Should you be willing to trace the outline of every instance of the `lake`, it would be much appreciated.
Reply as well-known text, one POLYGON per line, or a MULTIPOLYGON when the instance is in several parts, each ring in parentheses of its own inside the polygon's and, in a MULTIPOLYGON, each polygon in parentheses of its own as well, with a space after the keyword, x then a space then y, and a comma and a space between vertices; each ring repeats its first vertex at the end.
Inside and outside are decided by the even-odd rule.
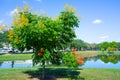
MULTIPOLYGON (((120 55, 97 55, 99 56, 95 56, 87 58, 84 59, 84 65, 78 67, 81 68, 120 68, 120 55)), ((18 61, 17 60, 15 61, 8 61, 0 62, 0 68, 22 68, 33 67, 32 60, 28 60, 20 61, 22 60, 18 61)), ((36 66, 38 66, 37 64, 36 66)))
POLYGON ((84 65, 83 65, 79 67, 86 68, 120 68, 120 55, 97 55, 99 56, 88 57, 90 58, 85 58, 85 60, 84 65))

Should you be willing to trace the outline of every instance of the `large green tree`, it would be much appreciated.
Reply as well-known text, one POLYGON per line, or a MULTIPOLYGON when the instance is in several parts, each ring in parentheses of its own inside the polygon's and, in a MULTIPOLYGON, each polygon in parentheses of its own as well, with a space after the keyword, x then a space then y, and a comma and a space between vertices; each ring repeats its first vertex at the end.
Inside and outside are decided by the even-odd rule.
MULTIPOLYGON (((69 8, 68 6, 55 18, 51 18, 43 15, 43 16, 35 14, 34 14, 28 9, 30 9, 27 4, 21 11, 20 9, 18 14, 17 12, 14 17, 13 23, 14 23, 11 30, 9 32, 9 39, 14 47, 18 48, 19 49, 24 50, 25 48, 29 49, 33 48, 35 51, 35 53, 33 55, 33 63, 35 64, 42 63, 43 69, 43 74, 44 74, 45 66, 45 62, 49 61, 50 62, 54 64, 60 64, 60 63, 64 58, 61 57, 64 55, 62 52, 57 52, 62 49, 63 49, 63 47, 69 43, 76 37, 75 33, 74 28, 79 26, 79 20, 75 14, 75 13, 72 7, 70 6, 69 8)), ((65 59, 63 62, 66 61, 65 59)), ((44 77, 44 75, 42 76, 44 77)))

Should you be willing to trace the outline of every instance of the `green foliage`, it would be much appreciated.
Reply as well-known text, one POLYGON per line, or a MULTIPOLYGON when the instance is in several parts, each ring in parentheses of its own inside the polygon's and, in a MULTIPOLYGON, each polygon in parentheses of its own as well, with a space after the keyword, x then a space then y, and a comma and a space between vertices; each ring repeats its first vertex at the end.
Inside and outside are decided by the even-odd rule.
POLYGON ((74 28, 75 26, 78 27, 79 27, 79 23, 78 25, 79 21, 78 19, 75 15, 74 12, 64 11, 62 13, 61 11, 60 20, 62 20, 62 22, 65 28, 67 29, 67 25, 70 27, 74 28))
POLYGON ((62 44, 66 44, 70 42, 76 37, 75 32, 73 29, 74 27, 78 27, 79 25, 79 23, 78 25, 79 21, 77 17, 76 17, 74 12, 64 11, 62 12, 61 13, 59 17, 60 22, 61 20, 61 26, 63 30, 61 32, 61 36, 60 40, 62 44))
POLYGON ((104 42, 100 44, 99 43, 99 47, 103 49, 103 47, 105 51, 109 46, 109 43, 108 42, 104 42))
POLYGON ((8 31, 4 31, 3 33, 0 33, 0 43, 9 43, 8 38, 7 34, 8 36, 8 31))
POLYGON ((50 59, 50 52, 46 49, 43 54, 44 55, 38 56, 39 52, 38 51, 34 51, 36 52, 33 54, 33 63, 35 64, 42 63, 42 61, 49 61, 50 59))
POLYGON ((37 15, 30 12, 28 5, 26 6, 25 6, 23 10, 20 11, 18 15, 15 16, 13 21, 14 23, 13 28, 10 34, 9 33, 10 40, 14 47, 15 47, 23 51, 25 48, 29 49, 34 48, 35 50, 35 54, 33 56, 33 61, 36 65, 39 62, 47 60, 47 59, 52 63, 59 64, 60 60, 62 59, 60 55, 62 53, 57 53, 53 50, 62 50, 64 46, 68 44, 74 39, 76 35, 75 34, 74 27, 78 27, 79 25, 79 21, 74 12, 68 11, 66 10, 61 12, 57 19, 53 19, 46 16, 37 15), (38 52, 40 48, 43 48, 45 51, 43 56, 42 57, 38 56, 38 52), (49 57, 51 59, 48 59, 49 57))
POLYGON ((114 64, 116 64, 119 60, 120 55, 119 57, 119 55, 103 55, 99 58, 105 63, 106 63, 110 62, 114 64))
POLYGON ((73 40, 70 45, 71 48, 78 48, 76 49, 81 50, 81 48, 86 48, 87 47, 86 43, 82 40, 78 39, 74 40, 73 40))
POLYGON ((110 47, 117 48, 118 47, 117 42, 114 41, 110 43, 110 47))
POLYGON ((120 49, 120 42, 117 43, 117 48, 120 49))
POLYGON ((4 47, 3 46, 1 42, 0 44, 0 48, 4 47))
POLYGON ((108 52, 110 53, 116 50, 115 49, 114 47, 113 47, 108 47, 108 52))
POLYGON ((103 51, 105 51, 105 49, 103 48, 100 49, 103 51))
POLYGON ((3 33, 0 33, 0 48, 1 48, 4 46, 1 44, 5 43, 3 44, 9 45, 8 35, 7 37, 8 33, 8 31, 3 31, 3 33))
POLYGON ((78 65, 79 65, 75 56, 71 54, 73 53, 69 52, 65 52, 62 59, 63 59, 63 63, 69 67, 78 67, 78 65))
POLYGON ((99 44, 99 46, 102 50, 103 51, 108 50, 109 53, 113 52, 114 51, 115 51, 118 46, 118 43, 113 41, 114 42, 104 42, 99 44))
POLYGON ((63 54, 65 53, 61 52, 54 52, 54 54, 53 52, 51 56, 50 54, 51 60, 49 61, 53 64, 60 65, 62 60, 63 54))

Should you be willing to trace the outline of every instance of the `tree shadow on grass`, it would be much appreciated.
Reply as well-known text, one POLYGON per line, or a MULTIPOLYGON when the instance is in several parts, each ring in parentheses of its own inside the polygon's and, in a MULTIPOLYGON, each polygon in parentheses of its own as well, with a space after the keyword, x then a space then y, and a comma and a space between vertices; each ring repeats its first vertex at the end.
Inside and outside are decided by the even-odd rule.
MULTIPOLYGON (((59 78, 66 78, 70 80, 86 80, 84 78, 80 77, 80 71, 77 71, 82 69, 77 69, 63 68, 46 68, 45 71, 45 76, 46 74, 45 78, 47 78, 44 80, 57 80, 58 79, 63 80, 59 78)), ((33 78, 38 78, 38 80, 43 80, 41 79, 42 73, 42 68, 38 68, 40 69, 32 71, 28 70, 30 71, 26 71, 23 73, 30 75, 31 77, 30 76, 31 80, 33 78)))

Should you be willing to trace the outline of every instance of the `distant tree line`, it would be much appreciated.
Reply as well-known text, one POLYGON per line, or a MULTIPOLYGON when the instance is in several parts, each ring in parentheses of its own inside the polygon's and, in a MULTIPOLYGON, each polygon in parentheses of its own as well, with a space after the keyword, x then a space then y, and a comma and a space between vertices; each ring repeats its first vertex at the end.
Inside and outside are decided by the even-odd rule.
POLYGON ((76 48, 76 49, 81 51, 82 50, 98 50, 111 52, 112 51, 120 50, 120 42, 114 42, 116 41, 108 42, 103 42, 96 44, 98 43, 90 43, 84 42, 84 41, 79 39, 75 39, 75 41, 74 39, 70 45, 70 48, 76 48))

